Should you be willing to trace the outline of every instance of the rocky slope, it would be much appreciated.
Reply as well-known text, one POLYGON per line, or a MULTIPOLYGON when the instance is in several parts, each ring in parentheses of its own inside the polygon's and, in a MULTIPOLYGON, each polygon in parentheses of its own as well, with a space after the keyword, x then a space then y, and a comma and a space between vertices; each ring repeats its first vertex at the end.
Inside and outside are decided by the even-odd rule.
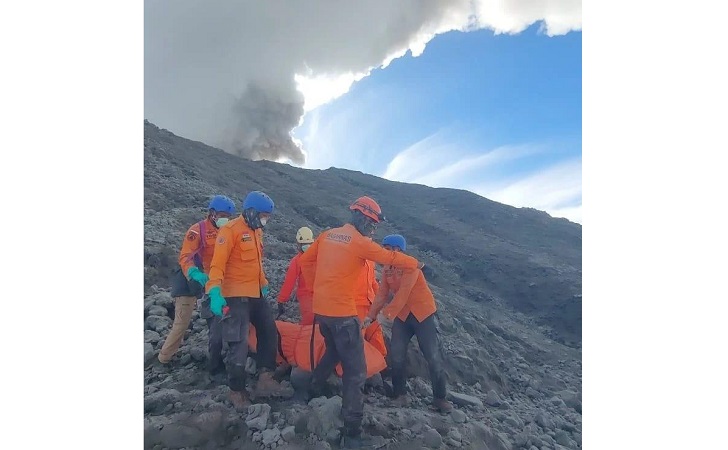
MULTIPOLYGON (((380 386, 372 387, 366 402, 366 429, 389 448, 555 449, 581 447, 581 226, 534 210, 509 207, 463 191, 392 182, 362 173, 338 169, 306 170, 265 161, 249 162, 145 123, 145 302, 145 359, 152 360, 169 328, 174 309, 167 287, 185 229, 203 216, 208 197, 219 192, 237 200, 253 189, 265 190, 276 202, 277 212, 266 228, 264 264, 275 295, 294 250, 291 240, 299 226, 308 225, 316 233, 347 220, 347 203, 363 194, 379 200, 389 220, 377 233, 379 237, 395 231, 407 236, 409 253, 431 265, 436 275, 428 280, 439 305, 438 317, 456 412, 443 416, 426 408, 431 396, 426 367, 413 339, 410 350, 410 390, 414 402, 411 408, 391 408, 380 386)), ((195 315, 187 339, 170 368, 152 367, 145 369, 145 446, 149 448, 327 448, 335 437, 328 424, 336 421, 340 398, 312 400, 311 405, 291 400, 259 399, 260 405, 241 415, 227 403, 224 379, 207 376, 204 370, 207 332, 204 322, 195 315)), ((283 319, 296 320, 297 305, 291 303, 283 319)))

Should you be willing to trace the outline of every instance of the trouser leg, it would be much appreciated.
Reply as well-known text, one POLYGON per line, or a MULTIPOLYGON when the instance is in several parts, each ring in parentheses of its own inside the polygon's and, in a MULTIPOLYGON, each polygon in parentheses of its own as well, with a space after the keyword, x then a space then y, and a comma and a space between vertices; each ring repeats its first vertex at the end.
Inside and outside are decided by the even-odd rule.
POLYGON ((436 399, 445 399, 446 395, 446 374, 444 368, 444 363, 441 345, 433 314, 421 322, 413 324, 419 345, 424 357, 427 362, 433 391, 433 397, 436 399))
POLYGON ((229 386, 232 391, 244 391, 246 379, 245 365, 247 360, 248 352, 249 310, 249 303, 247 298, 243 297, 233 297, 226 300, 227 304, 230 308, 228 312, 221 320, 223 341, 228 345, 228 351, 226 359, 226 365, 228 376, 228 382, 229 386))
POLYGON ((392 375, 393 395, 396 397, 406 394, 406 361, 408 345, 414 333, 409 323, 403 321, 395 317, 392 327, 392 334, 390 343, 391 349, 389 356, 392 370, 392 375))
MULTIPOLYGON (((322 316, 316 315, 316 323, 320 332, 324 339, 325 347, 325 352, 320 361, 316 365, 313 360, 311 363, 314 368, 312 375, 312 386, 317 389, 324 385, 340 359, 335 342, 335 337, 332 330, 329 326, 327 322, 322 321, 322 316)), ((315 332, 315 328, 311 332, 315 332)))
POLYGON ((211 370, 215 370, 223 365, 222 352, 223 344, 221 319, 218 316, 214 316, 206 319, 208 327, 208 368, 211 370))
POLYGON ((175 297, 175 315, 173 323, 168 335, 158 356, 159 361, 163 363, 168 363, 179 349, 184 340, 185 333, 189 326, 192 314, 196 305, 196 298, 189 296, 175 297))
POLYGON ((344 422, 344 435, 355 436, 361 434, 361 425, 363 417, 363 394, 362 390, 366 379, 366 363, 364 351, 364 343, 360 329, 360 322, 356 316, 337 318, 326 318, 321 321, 327 323, 332 332, 336 349, 341 361, 343 372, 342 379, 343 383, 342 414, 344 422))
POLYGON ((275 324, 275 320, 269 305, 265 299, 249 299, 250 311, 250 322, 255 326, 257 342, 256 355, 257 353, 257 366, 261 369, 269 371, 274 371, 276 367, 277 343, 277 329, 275 324))

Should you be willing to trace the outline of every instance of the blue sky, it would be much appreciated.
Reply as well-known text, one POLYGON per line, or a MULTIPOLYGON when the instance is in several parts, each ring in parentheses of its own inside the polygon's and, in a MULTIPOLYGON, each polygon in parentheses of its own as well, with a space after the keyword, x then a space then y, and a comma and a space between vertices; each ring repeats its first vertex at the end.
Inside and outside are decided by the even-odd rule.
POLYGON ((419 57, 413 57, 408 53, 353 84, 347 93, 305 113, 302 124, 291 133, 301 142, 307 154, 305 168, 327 168, 332 166, 357 170, 394 180, 443 187, 467 189, 490 199, 515 206, 527 206, 546 211, 553 216, 581 222, 581 139, 582 35, 580 31, 554 36, 543 35, 539 22, 518 34, 498 34, 486 29, 466 33, 453 31, 433 37, 419 57))

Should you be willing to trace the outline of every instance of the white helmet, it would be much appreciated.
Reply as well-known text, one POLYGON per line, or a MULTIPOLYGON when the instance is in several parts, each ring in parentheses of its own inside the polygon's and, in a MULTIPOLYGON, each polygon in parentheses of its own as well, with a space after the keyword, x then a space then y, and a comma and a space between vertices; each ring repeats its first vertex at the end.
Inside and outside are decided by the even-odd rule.
POLYGON ((314 242, 314 238, 313 233, 311 229, 307 227, 301 227, 296 234, 296 239, 297 243, 302 244, 311 244, 314 242))

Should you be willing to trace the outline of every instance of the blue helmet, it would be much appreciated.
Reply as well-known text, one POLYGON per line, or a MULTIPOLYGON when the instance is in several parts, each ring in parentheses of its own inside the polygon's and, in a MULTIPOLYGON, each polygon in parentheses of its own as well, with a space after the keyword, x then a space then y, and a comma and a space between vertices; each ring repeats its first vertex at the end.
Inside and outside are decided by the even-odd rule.
POLYGON ((274 203, 272 199, 266 194, 260 191, 251 191, 246 197, 243 203, 243 210, 248 210, 246 209, 252 208, 259 213, 267 213, 272 214, 274 209, 274 203))
POLYGON ((406 251, 406 240, 402 235, 396 234, 385 236, 382 241, 382 245, 388 245, 392 247, 399 247, 403 253, 406 251))
POLYGON ((235 205, 233 201, 229 198, 223 195, 217 195, 213 197, 208 206, 208 209, 212 209, 216 211, 223 212, 227 212, 231 214, 235 214, 235 205))

